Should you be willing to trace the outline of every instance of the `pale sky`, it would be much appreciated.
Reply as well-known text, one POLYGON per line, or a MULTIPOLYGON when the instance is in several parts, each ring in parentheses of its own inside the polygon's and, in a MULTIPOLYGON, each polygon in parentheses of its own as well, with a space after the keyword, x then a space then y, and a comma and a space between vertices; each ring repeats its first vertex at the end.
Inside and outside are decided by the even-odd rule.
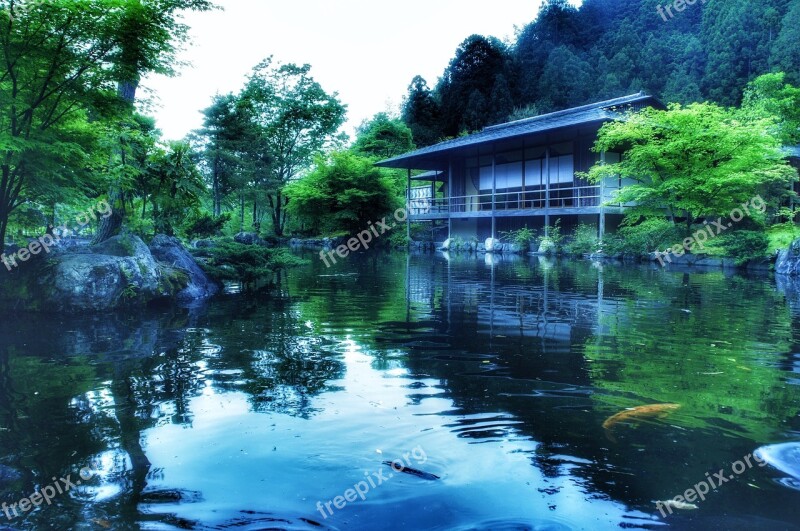
POLYGON ((245 77, 259 61, 270 55, 277 61, 312 64, 311 74, 327 92, 338 92, 342 102, 348 105, 348 121, 344 130, 352 136, 355 127, 378 112, 398 109, 413 77, 420 73, 432 88, 462 41, 471 34, 491 35, 504 40, 513 40, 516 26, 520 28, 535 18, 542 0, 405 0, 391 2, 384 0, 216 0, 225 11, 187 14, 186 21, 191 27, 192 41, 179 56, 193 65, 182 68, 176 78, 157 76, 146 79, 143 85, 154 93, 156 107, 150 110, 167 139, 179 139, 202 124, 201 109, 208 107, 215 93, 239 92, 245 81, 245 77))

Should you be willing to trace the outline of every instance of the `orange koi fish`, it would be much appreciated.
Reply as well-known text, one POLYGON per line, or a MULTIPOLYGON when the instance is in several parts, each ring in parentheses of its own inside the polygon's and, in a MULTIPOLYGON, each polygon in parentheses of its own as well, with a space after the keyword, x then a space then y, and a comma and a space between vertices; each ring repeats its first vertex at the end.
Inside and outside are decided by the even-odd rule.
POLYGON ((679 404, 668 403, 664 404, 656 404, 644 405, 626 409, 613 415, 605 420, 602 425, 606 432, 606 436, 611 442, 616 442, 612 432, 613 427, 618 423, 628 420, 635 420, 644 418, 663 417, 667 415, 672 411, 681 407, 679 404))

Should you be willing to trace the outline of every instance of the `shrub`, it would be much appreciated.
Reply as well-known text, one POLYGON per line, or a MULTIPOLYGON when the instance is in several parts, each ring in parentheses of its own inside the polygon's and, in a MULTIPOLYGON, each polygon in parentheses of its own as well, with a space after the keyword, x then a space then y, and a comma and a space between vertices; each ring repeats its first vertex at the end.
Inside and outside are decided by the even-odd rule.
POLYGON ((200 250, 195 254, 207 256, 206 262, 199 261, 202 268, 214 279, 220 281, 224 280, 239 281, 245 283, 251 283, 266 277, 271 277, 275 271, 282 268, 305 264, 305 260, 299 258, 286 249, 270 249, 255 245, 245 245, 230 241, 219 241, 215 247, 200 250))
POLYGON ((580 224, 576 228, 569 243, 565 244, 565 249, 568 253, 576 255, 590 254, 596 252, 599 247, 599 240, 597 234, 597 227, 592 225, 580 224))
POLYGON ((667 219, 659 218, 650 218, 637 225, 629 225, 621 227, 616 238, 607 238, 606 245, 611 254, 630 254, 638 256, 645 256, 657 250, 662 250, 682 242, 684 238, 681 235, 680 229, 667 219))
POLYGON ((522 228, 514 230, 501 232, 501 238, 507 240, 511 243, 518 245, 522 251, 526 251, 530 250, 531 243, 537 239, 537 231, 536 231, 526 226, 522 228))
POLYGON ((736 265, 742 265, 753 260, 761 260, 766 257, 770 243, 769 237, 763 231, 755 231, 742 230, 732 233, 720 236, 714 242, 717 246, 723 250, 724 255, 735 259, 736 265))
POLYGON ((212 215, 207 213, 203 213, 194 216, 189 222, 184 231, 188 238, 206 238, 219 235, 225 225, 232 218, 231 213, 225 213, 218 217, 212 215))

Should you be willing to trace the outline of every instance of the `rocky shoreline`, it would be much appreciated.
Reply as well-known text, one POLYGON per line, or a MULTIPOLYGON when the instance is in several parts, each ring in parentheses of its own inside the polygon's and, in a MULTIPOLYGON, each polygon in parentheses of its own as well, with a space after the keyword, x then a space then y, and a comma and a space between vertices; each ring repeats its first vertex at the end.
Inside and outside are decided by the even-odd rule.
MULTIPOLYGON (((148 247, 137 235, 123 234, 109 239, 97 245, 92 245, 86 240, 72 240, 54 247, 45 254, 38 254, 21 263, 15 268, 0 272, 0 305, 20 311, 57 312, 98 312, 121 308, 140 307, 162 299, 184 302, 206 299, 217 293, 220 287, 207 276, 177 238, 161 235, 156 236, 148 247)), ((6 254, 17 252, 14 246, 5 248, 6 254)))
MULTIPOLYGON (((208 299, 221 291, 222 286, 210 278, 198 264, 197 260, 177 238, 158 234, 148 246, 138 236, 123 233, 94 246, 86 239, 67 239, 46 252, 26 257, 25 261, 0 271, 0 306, 18 311, 49 312, 96 312, 145 306, 156 301, 175 301, 183 304, 208 299)), ((775 259, 737 267, 732 259, 700 256, 688 254, 673 258, 665 269, 740 270, 763 272, 774 270, 779 286, 787 293, 800 294, 800 240, 796 240, 789 248, 779 252, 775 259)), ((455 253, 513 255, 548 255, 547 248, 528 253, 516 245, 487 240, 487 242, 411 242, 409 249, 413 252, 430 252, 445 250, 455 253)), ((252 233, 239 233, 233 241, 245 245, 318 249, 333 249, 346 243, 347 237, 306 239, 290 238, 265 240, 252 233)), ((195 240, 190 244, 194 249, 213 248, 219 244, 214 240, 195 240)), ((631 261, 625 258, 594 254, 581 257, 597 261, 631 261)), ((4 251, 8 257, 19 252, 19 247, 7 246, 4 251)), ((659 265, 656 255, 652 255, 644 261, 659 265)))

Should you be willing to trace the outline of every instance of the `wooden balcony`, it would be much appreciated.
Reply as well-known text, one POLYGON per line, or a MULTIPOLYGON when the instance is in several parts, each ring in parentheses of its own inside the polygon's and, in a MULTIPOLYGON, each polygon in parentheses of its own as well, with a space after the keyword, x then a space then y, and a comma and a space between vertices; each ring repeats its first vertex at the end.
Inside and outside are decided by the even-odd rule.
MULTIPOLYGON (((552 187, 548 190, 543 189, 495 193, 493 202, 491 193, 431 199, 414 199, 408 212, 411 220, 417 221, 454 218, 481 218, 494 216, 498 217, 519 216, 543 216, 548 213, 560 215, 571 214, 600 214, 602 201, 600 185, 591 186, 562 186, 552 187)), ((622 208, 622 205, 604 205, 612 211, 622 208)))

